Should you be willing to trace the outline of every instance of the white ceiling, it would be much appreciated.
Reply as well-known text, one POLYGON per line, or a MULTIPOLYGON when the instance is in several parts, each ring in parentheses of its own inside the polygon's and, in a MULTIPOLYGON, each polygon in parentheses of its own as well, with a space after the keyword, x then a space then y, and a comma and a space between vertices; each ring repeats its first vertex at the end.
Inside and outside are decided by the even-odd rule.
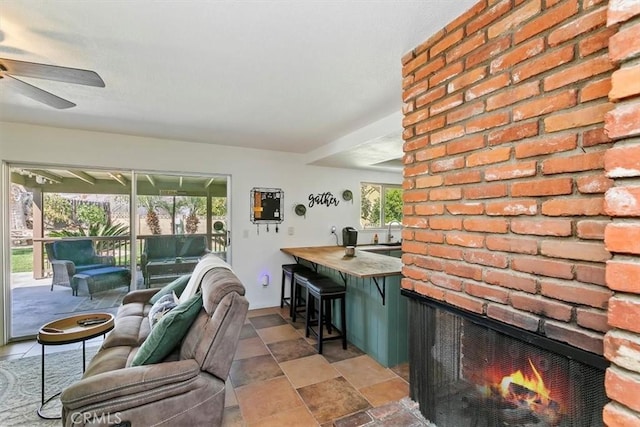
POLYGON ((0 4, 0 57, 94 70, 105 80, 105 89, 31 78, 22 79, 77 104, 73 109, 57 110, 6 89, 0 80, 0 120, 217 144, 308 154, 310 163, 346 167, 365 167, 401 157, 401 57, 470 7, 477 0, 386 0, 188 1, 180 0, 150 1, 2 0, 0 4))

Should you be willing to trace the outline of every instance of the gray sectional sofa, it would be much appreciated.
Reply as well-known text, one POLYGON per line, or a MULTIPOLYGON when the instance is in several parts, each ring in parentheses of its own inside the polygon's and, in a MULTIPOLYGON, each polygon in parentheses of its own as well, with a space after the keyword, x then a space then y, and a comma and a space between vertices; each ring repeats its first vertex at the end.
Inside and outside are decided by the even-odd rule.
MULTIPOLYGON (((66 388, 61 395, 63 426, 118 424, 134 426, 221 425, 225 395, 225 384, 234 356, 240 333, 246 318, 249 304, 244 295, 246 289, 230 268, 215 266, 204 271, 195 270, 193 274, 200 274, 201 306, 196 306, 196 316, 183 337, 178 337, 178 344, 162 361, 134 366, 146 341, 152 336, 148 315, 151 305, 150 298, 160 289, 147 289, 130 292, 124 299, 115 319, 115 326, 87 368, 81 380, 66 388)), ((164 317, 154 328, 154 334, 164 320, 164 317)))

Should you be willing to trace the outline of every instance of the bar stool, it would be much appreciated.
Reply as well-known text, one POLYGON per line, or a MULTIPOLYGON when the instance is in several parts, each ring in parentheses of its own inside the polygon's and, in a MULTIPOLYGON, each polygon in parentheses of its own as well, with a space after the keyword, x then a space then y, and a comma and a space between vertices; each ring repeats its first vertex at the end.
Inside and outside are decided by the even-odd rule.
POLYGON ((308 281, 314 279, 324 279, 328 277, 309 269, 305 271, 299 271, 295 273, 292 298, 293 298, 291 317, 293 322, 295 322, 299 314, 305 317, 307 316, 306 305, 308 298, 306 290, 307 288, 308 281))
POLYGON ((294 287, 295 281, 295 275, 298 273, 312 273, 313 271, 307 267, 297 263, 292 264, 283 264, 282 267, 281 294, 280 308, 282 308, 286 305, 290 307, 290 317, 293 317, 294 305, 292 301, 295 295, 294 287), (290 290, 288 298, 285 293, 285 286, 286 278, 289 278, 290 286, 290 290))
POLYGON ((307 313, 305 325, 305 336, 309 337, 310 333, 317 337, 318 341, 318 354, 322 354, 323 342, 330 340, 341 339, 343 349, 347 349, 346 328, 346 286, 340 284, 328 278, 317 278, 308 280, 306 285, 307 291, 307 313), (332 324, 332 303, 335 299, 340 301, 341 329, 332 324), (313 329, 311 322, 312 315, 315 311, 315 300, 318 300, 317 330, 313 329), (336 329, 339 334, 329 337, 323 337, 324 326, 326 326, 328 334, 332 334, 332 329, 336 329))

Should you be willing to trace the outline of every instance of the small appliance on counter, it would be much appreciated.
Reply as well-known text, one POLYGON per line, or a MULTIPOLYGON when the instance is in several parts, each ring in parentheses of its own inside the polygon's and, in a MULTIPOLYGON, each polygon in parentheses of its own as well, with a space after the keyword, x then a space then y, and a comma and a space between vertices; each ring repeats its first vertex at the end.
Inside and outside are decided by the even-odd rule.
POLYGON ((343 246, 356 246, 357 244, 357 237, 358 233, 356 229, 352 227, 346 227, 342 229, 342 234, 343 246))

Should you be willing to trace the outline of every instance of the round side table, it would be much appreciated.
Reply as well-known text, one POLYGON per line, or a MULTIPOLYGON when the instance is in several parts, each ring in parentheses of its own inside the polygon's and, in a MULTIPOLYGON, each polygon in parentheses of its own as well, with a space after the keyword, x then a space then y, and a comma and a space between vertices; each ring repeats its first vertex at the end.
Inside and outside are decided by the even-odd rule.
POLYGON ((56 345, 61 345, 73 343, 82 342, 83 349, 83 373, 86 366, 86 341, 101 335, 104 335, 114 328, 114 316, 109 313, 90 313, 59 319, 48 323, 41 327, 37 336, 37 341, 42 345, 41 362, 41 404, 37 411, 39 417, 45 419, 59 419, 62 417, 51 417, 43 415, 42 411, 45 405, 53 399, 60 395, 61 391, 45 400, 45 346, 56 345))

